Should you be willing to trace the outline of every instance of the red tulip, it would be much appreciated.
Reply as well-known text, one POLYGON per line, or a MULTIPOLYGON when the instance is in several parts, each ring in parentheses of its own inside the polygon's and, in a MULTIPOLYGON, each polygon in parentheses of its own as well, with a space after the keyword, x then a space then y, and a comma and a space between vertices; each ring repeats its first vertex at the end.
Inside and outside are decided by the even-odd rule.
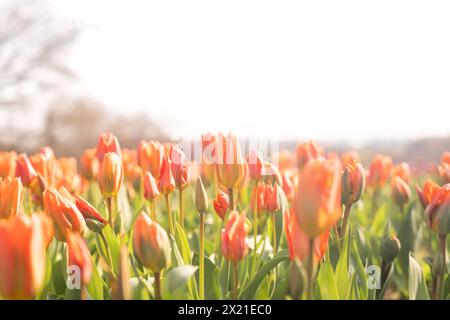
POLYGON ((153 200, 157 198, 160 194, 157 186, 156 181, 150 172, 146 172, 143 177, 144 181, 143 183, 144 185, 144 195, 145 199, 149 200, 153 200))
POLYGON ((213 206, 216 213, 222 220, 224 220, 227 210, 228 212, 229 204, 229 199, 228 194, 224 193, 224 192, 219 190, 217 194, 216 199, 213 200, 213 206))
POLYGON ((430 179, 426 179, 424 183, 423 189, 416 185, 416 189, 418 196, 423 208, 426 209, 426 208, 430 203, 435 195, 437 190, 439 190, 440 186, 431 180, 430 179))
POLYGON ((273 187, 271 184, 266 184, 264 190, 264 202, 266 210, 272 213, 278 211, 280 208, 280 203, 278 195, 278 191, 277 189, 278 185, 276 183, 273 187))
POLYGON ((67 238, 68 262, 68 267, 77 267, 80 272, 80 279, 82 285, 87 285, 90 280, 92 275, 93 265, 90 253, 88 248, 85 242, 81 236, 77 233, 71 232, 67 234, 66 240, 67 238))
POLYGON ((350 159, 344 169, 344 172, 342 178, 342 205, 350 206, 359 200, 365 185, 365 173, 364 169, 360 163, 350 159))
POLYGON ((20 154, 16 162, 16 174, 15 172, 16 177, 20 177, 22 182, 25 187, 29 187, 31 183, 37 176, 37 174, 30 161, 26 154, 20 154))
POLYGON ((121 148, 118 139, 111 133, 102 133, 99 138, 98 143, 96 149, 96 156, 100 163, 102 162, 104 157, 106 153, 116 153, 121 159, 122 155, 121 148))
POLYGON ((97 209, 96 209, 86 200, 80 196, 78 195, 74 195, 75 204, 77 208, 83 216, 88 226, 92 229, 93 224, 95 224, 94 230, 92 231, 98 231, 98 227, 102 228, 104 226, 108 223, 100 214, 97 209))
POLYGON ((173 192, 175 188, 175 180, 172 173, 171 165, 171 161, 168 155, 164 156, 161 169, 161 173, 159 177, 158 185, 159 191, 165 195, 167 195, 173 192))
POLYGON ((323 158, 324 151, 322 147, 315 142, 314 141, 310 141, 298 145, 296 151, 297 161, 297 165, 299 169, 302 169, 310 159, 319 159, 323 158))
POLYGON ((450 231, 450 183, 440 187, 436 190, 431 202, 430 202, 425 211, 426 218, 428 227, 433 230, 442 236, 446 236, 450 231))
POLYGON ((248 232, 248 226, 246 223, 245 214, 240 214, 236 211, 231 211, 228 220, 225 227, 222 231, 221 236, 221 243, 222 253, 225 258, 226 259, 235 263, 236 263, 243 259, 247 255, 248 251, 248 246, 245 239, 248 232))
POLYGON ((176 188, 181 189, 185 188, 189 184, 190 180, 190 174, 191 176, 189 165, 186 157, 182 150, 176 146, 172 146, 170 151, 171 169, 174 179, 176 188))
POLYGON ((379 188, 383 187, 388 179, 392 169, 392 160, 390 157, 381 155, 376 155, 369 167, 368 184, 373 188, 379 188))

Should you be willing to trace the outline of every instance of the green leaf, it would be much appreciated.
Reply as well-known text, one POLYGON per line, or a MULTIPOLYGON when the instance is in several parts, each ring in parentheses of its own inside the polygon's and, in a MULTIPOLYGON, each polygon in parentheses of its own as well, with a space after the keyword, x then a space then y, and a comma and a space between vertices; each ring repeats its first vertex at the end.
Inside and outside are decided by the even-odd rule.
POLYGON ((87 290, 89 294, 93 300, 102 300, 103 298, 103 281, 93 260, 91 256, 92 264, 93 264, 92 273, 91 279, 87 286, 87 290))
POLYGON ((256 293, 259 286, 263 280, 271 271, 273 269, 280 263, 289 259, 289 255, 287 250, 282 250, 276 254, 274 258, 260 268, 247 286, 242 292, 238 298, 241 299, 250 300, 254 298, 256 293))
POLYGON ((348 228, 344 239, 344 243, 339 259, 337 263, 335 275, 340 299, 345 299, 348 295, 350 287, 351 278, 349 273, 350 259, 351 228, 348 228))
POLYGON ((352 250, 351 252, 354 263, 355 261, 356 267, 357 280, 356 282, 358 286, 358 290, 359 290, 361 294, 360 299, 365 300, 367 300, 368 294, 367 275, 366 270, 359 255, 355 241, 352 241, 352 250))
MULTIPOLYGON (((209 300, 214 299, 221 299, 222 293, 220 289, 219 278, 219 269, 210 258, 205 256, 204 258, 205 266, 205 299, 209 300)), ((196 252, 193 259, 194 265, 199 265, 199 256, 196 252)), ((198 278, 199 270, 197 270, 196 274, 198 278)))
POLYGON ((284 222, 283 215, 286 210, 288 210, 289 204, 286 196, 283 190, 279 185, 277 188, 278 197, 280 202, 280 208, 277 212, 273 213, 275 214, 276 232, 276 244, 277 248, 273 248, 277 250, 280 246, 281 238, 284 232, 282 231, 284 230, 283 225, 284 222))
POLYGON ((409 300, 428 300, 430 299, 427 288, 426 283, 424 279, 422 269, 420 265, 417 261, 413 256, 411 252, 409 255, 409 300))
POLYGON ((187 265, 179 266, 172 269, 168 272, 164 280, 162 293, 163 299, 170 300, 178 300, 189 299, 193 298, 186 293, 188 292, 187 287, 189 279, 193 276, 197 269, 197 266, 187 265))
POLYGON ((319 287, 320 293, 321 298, 325 300, 339 300, 339 294, 336 280, 334 272, 329 260, 328 260, 321 264, 317 278, 317 282, 319 287))
POLYGON ((175 240, 177 244, 178 249, 181 249, 181 255, 185 264, 187 264, 187 265, 192 263, 191 258, 191 252, 186 234, 182 227, 176 222, 175 223, 176 228, 175 235, 175 240))
MULTIPOLYGON (((119 266, 119 260, 120 248, 119 241, 113 232, 113 231, 109 225, 106 225, 102 231, 107 243, 111 253, 112 265, 113 263, 112 269, 114 274, 118 274, 119 266)), ((108 256, 107 252, 102 240, 101 240, 99 235, 96 239, 96 244, 97 248, 104 259, 109 263, 108 256)))

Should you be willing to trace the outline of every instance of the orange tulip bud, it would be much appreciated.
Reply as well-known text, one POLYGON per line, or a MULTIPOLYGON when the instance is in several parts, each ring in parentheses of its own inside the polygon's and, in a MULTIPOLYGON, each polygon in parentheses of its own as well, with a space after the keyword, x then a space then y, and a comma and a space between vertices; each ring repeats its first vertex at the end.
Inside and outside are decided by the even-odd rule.
POLYGON ((228 210, 229 204, 229 199, 228 195, 224 192, 219 190, 217 194, 216 199, 213 200, 213 206, 216 213, 223 221, 228 210))
POLYGON ((153 200, 157 198, 160 194, 157 186, 156 181, 150 172, 146 172, 143 177, 144 181, 143 180, 144 186, 144 195, 145 199, 149 200, 153 200))
POLYGON ((249 154, 248 154, 246 159, 248 167, 249 175, 250 179, 257 180, 261 178, 265 173, 265 168, 264 164, 265 164, 261 154, 257 151, 252 150, 249 154))
POLYGON ((439 167, 438 166, 438 171, 440 175, 444 180, 446 183, 450 183, 450 152, 446 152, 442 155, 441 159, 439 167))
POLYGON ((409 166, 408 163, 404 162, 394 166, 391 173, 392 179, 397 176, 401 178, 407 183, 410 183, 411 179, 411 171, 409 166))
POLYGON ((286 196, 289 201, 293 200, 293 199, 295 195, 295 185, 291 177, 286 173, 285 172, 282 176, 282 188, 286 196))
POLYGON ((426 179, 424 183, 423 189, 416 185, 416 190, 420 201, 423 208, 426 209, 426 208, 432 200, 437 190, 441 187, 430 179, 426 179))
POLYGON ((15 175, 16 164, 17 154, 14 152, 0 152, 0 178, 5 179, 8 177, 14 177, 15 175))
POLYGON ((340 163, 334 158, 323 161, 315 159, 307 162, 300 173, 298 185, 294 201, 294 206, 297 219, 302 230, 311 238, 321 235, 337 222, 340 218, 342 214, 341 201, 341 174, 340 163))
POLYGON ((433 230, 442 236, 446 236, 450 231, 450 184, 446 184, 436 190, 432 200, 425 210, 425 212, 428 227, 433 230))
POLYGON ((91 230, 95 232, 99 232, 108 222, 101 216, 97 209, 96 209, 87 201, 79 195, 75 195, 74 198, 76 207, 80 212, 84 218, 87 225, 91 230))
MULTIPOLYGON (((303 232, 298 223, 293 208, 290 210, 286 210, 284 214, 284 221, 287 241, 288 243, 288 249, 290 254, 290 258, 293 262, 297 258, 301 260, 307 259, 309 254, 309 237, 303 232)), ((325 253, 328 246, 329 230, 327 230, 321 235, 320 235, 314 239, 314 257, 316 262, 320 261, 323 257, 325 253)))
POLYGON ((29 187, 32 195, 33 202, 40 205, 41 206, 43 206, 43 192, 47 189, 48 185, 45 179, 39 174, 38 174, 36 180, 35 178, 29 187))
POLYGON ((273 187, 271 184, 266 184, 264 190, 264 202, 266 210, 272 213, 278 211, 280 208, 280 203, 278 195, 278 188, 277 190, 278 185, 276 183, 273 187))
POLYGON ((19 214, 21 204, 23 196, 23 187, 20 179, 16 178, 11 178, 9 177, 4 180, 0 179, 0 218, 8 218, 11 216, 19 214))
POLYGON ((55 189, 50 187, 44 191, 43 196, 44 207, 45 211, 52 219, 54 224, 55 236, 59 241, 65 241, 67 232, 76 232, 83 236, 86 231, 86 225, 83 216, 74 203, 62 195, 55 189))
POLYGON ((392 196, 394 200, 394 201, 401 209, 408 202, 411 197, 411 191, 409 186, 401 177, 397 176, 393 178, 392 183, 392 196))
POLYGON ((264 196, 265 186, 263 182, 259 182, 255 189, 253 187, 251 194, 250 202, 252 205, 252 209, 254 206, 256 200, 257 211, 258 215, 262 214, 264 213, 266 208, 265 205, 265 198, 264 196))
POLYGON ((80 158, 80 172, 83 177, 89 181, 94 179, 97 177, 99 168, 99 162, 97 158, 96 157, 96 149, 92 148, 93 149, 88 149, 84 151, 80 158))
POLYGON ((182 189, 188 185, 190 181, 190 174, 191 176, 189 165, 186 157, 182 150, 176 146, 172 146, 169 154, 171 162, 171 170, 174 178, 175 184, 178 189, 182 189))
POLYGON ((220 133, 217 137, 217 143, 215 152, 216 154, 216 166, 219 182, 225 187, 229 189, 235 187, 241 180, 244 174, 244 161, 242 158, 239 144, 236 137, 232 135, 225 136, 220 133))
POLYGON ((118 193, 121 186, 123 182, 123 167, 121 158, 115 153, 106 153, 101 164, 98 176, 98 180, 99 186, 103 196, 106 198, 110 198, 114 196, 118 193))
POLYGON ((364 169, 360 163, 353 160, 348 160, 347 164, 344 169, 344 172, 342 178, 342 205, 350 206, 359 200, 365 185, 365 173, 364 169))
POLYGON ((159 273, 160 271, 169 267, 171 263, 171 248, 167 232, 157 223, 151 220, 145 213, 141 213, 137 218, 134 226, 133 241, 133 247, 135 255, 142 265, 156 273, 159 273))
POLYGON ((36 178, 37 174, 30 161, 26 154, 20 154, 17 159, 16 164, 16 174, 15 172, 16 177, 20 177, 22 182, 25 187, 29 187, 32 181, 36 178))
POLYGON ((314 141, 310 141, 298 145, 296 151, 297 161, 297 165, 299 169, 302 169, 310 159, 319 159, 323 158, 324 151, 322 147, 315 142, 314 141))
POLYGON ((14 216, 7 220, 0 221, 0 294, 3 298, 10 299, 32 299, 40 290, 44 284, 46 263, 46 250, 53 233, 51 224, 48 218, 42 215, 33 214, 31 217, 20 215, 14 216))
POLYGON ((164 148, 159 142, 155 141, 145 142, 147 141, 141 141, 137 148, 137 158, 139 166, 145 171, 149 171, 154 177, 159 177, 161 169, 163 159, 164 155, 164 148))
POLYGON ((30 161, 33 167, 37 172, 39 174, 44 178, 48 185, 55 186, 56 182, 60 179, 64 177, 60 165, 57 161, 53 151, 50 147, 45 147, 41 149, 40 153, 35 154, 30 157, 30 161))
POLYGON ((100 163, 102 162, 105 155, 105 154, 110 153, 116 153, 121 159, 122 155, 121 148, 117 138, 111 133, 102 133, 99 138, 98 143, 96 149, 96 156, 100 163))
POLYGON ((390 157, 381 155, 376 155, 369 167, 368 184, 373 188, 379 188, 383 187, 388 179, 392 169, 392 160, 390 157))
POLYGON ((341 155, 341 161, 344 167, 348 165, 348 164, 359 163, 360 161, 358 153, 355 151, 348 151, 350 152, 346 152, 341 155))
POLYGON ((244 214, 240 214, 236 211, 232 211, 229 215, 229 220, 228 220, 224 229, 222 229, 221 236, 221 243, 222 253, 225 258, 230 261, 237 263, 247 255, 248 251, 248 246, 246 242, 246 237, 248 233, 248 225, 244 214))
POLYGON ((159 178, 158 185, 159 191, 164 194, 167 195, 173 192, 175 188, 175 181, 172 172, 171 165, 171 161, 168 155, 164 156, 161 169, 161 173, 159 178))
POLYGON ((92 273, 93 265, 90 253, 88 248, 83 238, 77 233, 70 232, 67 235, 68 263, 69 268, 77 267, 80 272, 80 280, 82 285, 87 285, 91 279, 92 273))

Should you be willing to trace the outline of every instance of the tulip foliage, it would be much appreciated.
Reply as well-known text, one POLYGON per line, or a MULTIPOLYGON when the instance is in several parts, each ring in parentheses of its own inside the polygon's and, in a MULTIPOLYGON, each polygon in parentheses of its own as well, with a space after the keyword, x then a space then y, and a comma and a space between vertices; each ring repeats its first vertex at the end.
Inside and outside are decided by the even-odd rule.
POLYGON ((294 151, 283 151, 270 159, 257 150, 243 151, 236 135, 210 134, 201 135, 201 159, 193 159, 178 145, 156 141, 141 141, 134 150, 121 148, 119 140, 110 132, 101 135, 96 146, 85 151, 79 158, 57 157, 49 146, 32 155, 0 151, 0 299, 79 299, 104 300, 127 299, 216 299, 287 299, 341 300, 410 299, 450 299, 450 277, 448 273, 448 235, 450 228, 450 152, 445 152, 433 171, 414 167, 405 162, 395 163, 388 155, 376 155, 371 162, 361 163, 358 153, 351 151, 339 155, 328 152, 316 142, 301 142, 294 151))

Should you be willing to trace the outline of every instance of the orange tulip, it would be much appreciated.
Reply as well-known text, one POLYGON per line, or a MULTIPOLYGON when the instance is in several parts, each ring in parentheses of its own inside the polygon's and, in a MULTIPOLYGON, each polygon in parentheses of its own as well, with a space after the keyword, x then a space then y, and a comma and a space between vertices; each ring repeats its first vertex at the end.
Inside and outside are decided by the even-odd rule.
POLYGON ((266 208, 265 205, 265 198, 264 196, 265 186, 263 182, 259 182, 257 186, 255 186, 257 187, 252 189, 250 203, 251 203, 253 207, 256 201, 257 210, 256 211, 259 215, 264 213, 266 208))
POLYGON ((246 237, 248 233, 248 226, 246 223, 246 219, 244 214, 240 214, 236 211, 231 211, 229 215, 229 220, 228 220, 224 229, 222 229, 221 236, 221 243, 222 253, 225 258, 230 261, 237 263, 247 255, 248 251, 248 246, 246 242, 246 237))
POLYGON ((360 161, 358 153, 355 151, 348 151, 350 152, 346 152, 341 155, 341 161, 343 165, 343 167, 347 166, 348 164, 359 163, 360 161))
POLYGON ((340 218, 342 214, 341 203, 341 171, 340 164, 337 159, 319 160, 315 159, 307 162, 300 173, 299 180, 299 184, 296 191, 294 202, 294 206, 297 219, 301 228, 311 239, 321 235, 337 222, 340 218))
POLYGON ((21 204, 23 196, 23 187, 20 179, 16 178, 11 178, 9 177, 4 180, 0 179, 0 218, 8 218, 19 214, 21 204))
POLYGON ((411 191, 409 185, 399 176, 394 176, 392 182, 392 196, 393 198, 395 203, 402 209, 404 205, 408 202, 411 197, 411 191))
POLYGON ((286 196, 289 201, 293 200, 293 199, 295 195, 295 186, 294 182, 289 174, 285 173, 282 176, 282 188, 286 196))
POLYGON ((165 153, 164 148, 159 142, 155 141, 145 142, 147 141, 141 141, 137 148, 137 157, 139 166, 145 171, 149 171, 154 177, 159 177, 162 165, 163 158, 165 153))
POLYGON ((96 149, 96 156, 100 163, 102 162, 105 155, 105 154, 110 153, 116 153, 121 159, 122 155, 121 148, 118 139, 111 133, 102 133, 99 138, 98 143, 96 149))
POLYGON ((68 267, 77 267, 80 272, 80 277, 81 285, 86 286, 89 282, 92 275, 93 265, 90 253, 88 248, 83 238, 77 233, 69 232, 66 237, 67 241, 68 259, 68 267))
POLYGON ((264 190, 264 203, 266 210, 272 213, 278 211, 280 208, 280 203, 278 195, 278 188, 277 190, 278 185, 276 183, 273 187, 272 184, 266 184, 264 190))
POLYGON ((110 198, 114 196, 118 193, 123 182, 123 167, 121 158, 115 153, 105 153, 104 157, 99 170, 98 179, 99 186, 103 196, 106 198, 110 198))
POLYGON ((82 176, 86 179, 90 181, 96 178, 98 174, 99 166, 99 162, 97 158, 96 157, 96 150, 97 149, 93 148, 92 149, 88 149, 84 151, 80 158, 80 172, 82 176))
POLYGON ((446 183, 450 183, 450 152, 446 152, 442 155, 441 159, 440 164, 438 168, 439 173, 446 183))
POLYGON ((225 187, 229 189, 236 187, 244 175, 244 161, 242 158, 239 144, 236 137, 231 134, 225 136, 220 132, 217 137, 217 141, 215 153, 216 155, 216 166, 219 182, 225 187))
POLYGON ((345 166, 344 171, 342 178, 342 205, 350 206, 359 200, 365 185, 365 173, 364 169, 360 163, 351 159, 347 161, 347 165, 345 166))
POLYGON ((159 191, 165 195, 167 195, 173 192, 175 188, 175 180, 172 173, 171 165, 171 161, 168 155, 164 156, 161 169, 161 173, 159 177, 158 185, 159 191))
MULTIPOLYGON (((287 241, 290 258, 293 262, 297 258, 301 260, 301 261, 308 258, 309 250, 309 237, 303 232, 298 223, 293 208, 290 210, 286 210, 284 214, 284 221, 287 241)), ((325 253, 328 246, 329 232, 327 229, 322 235, 320 235, 314 239, 314 257, 316 262, 320 261, 323 257, 325 253)))
POLYGON ((136 219, 133 236, 133 247, 135 255, 141 264, 155 273, 158 273, 170 266, 171 262, 171 248, 167 232, 157 223, 151 220, 145 213, 141 213, 136 219))
POLYGON ((426 208, 432 200, 437 190, 441 187, 430 179, 426 179, 424 183, 423 189, 416 185, 416 190, 420 201, 423 208, 426 209, 426 208))
POLYGON ((265 170, 264 161, 261 154, 257 151, 252 150, 248 155, 247 154, 246 160, 248 167, 249 175, 250 179, 257 180, 258 180, 265 174, 265 170))
POLYGON ((43 196, 44 207, 45 211, 52 219, 54 224, 55 236, 59 241, 65 241, 68 232, 76 232, 83 236, 86 232, 86 225, 83 216, 74 203, 72 203, 69 199, 62 195, 55 189, 50 187, 44 191, 43 196))
POLYGON ((51 223, 48 218, 42 215, 34 214, 30 217, 21 215, 14 216, 7 220, 0 221, 0 295, 6 299, 32 299, 40 290, 44 284, 46 263, 46 250, 53 234, 51 223))
POLYGON ((431 202, 430 202, 425 211, 426 218, 428 227, 436 232, 442 236, 446 236, 450 231, 450 183, 438 188, 437 188, 431 202))
POLYGON ((411 171, 409 166, 408 163, 404 162, 394 166, 391 173, 392 179, 397 176, 399 177, 407 183, 410 183, 411 181, 411 171))
POLYGON ((392 169, 392 160, 390 157, 381 155, 376 155, 371 164, 370 163, 368 178, 368 184, 374 189, 383 187, 388 179, 392 169))
POLYGON ((0 178, 5 179, 8 177, 13 177, 15 176, 15 172, 17 155, 15 152, 0 152, 0 178))
POLYGON ((315 142, 314 141, 310 141, 298 145, 296 150, 297 164, 298 168, 301 169, 305 166, 308 161, 312 159, 319 159, 323 158, 324 152, 323 148, 315 142))
POLYGON ((37 174, 30 161, 26 154, 20 154, 17 159, 16 164, 16 174, 15 172, 16 177, 20 177, 22 182, 25 187, 29 187, 32 181, 36 178, 37 174))
POLYGON ((213 200, 213 206, 216 213, 223 221, 228 210, 229 204, 229 199, 228 195, 224 192, 219 190, 217 194, 216 199, 213 200))
POLYGON ((191 175, 189 165, 186 157, 182 150, 176 146, 172 146, 169 154, 171 162, 171 169, 174 179, 176 188, 181 189, 185 188, 189 184, 191 175))
POLYGON ((157 186, 156 181, 150 172, 146 172, 143 177, 144 181, 144 195, 145 199, 149 200, 153 200, 157 198, 160 194, 157 186))
POLYGON ((101 216, 97 209, 96 209, 86 200, 79 195, 75 195, 74 198, 76 207, 80 212, 84 218, 87 225, 92 231, 97 232, 103 228, 108 222, 101 216))
POLYGON ((280 172, 277 167, 273 164, 268 162, 265 162, 264 165, 264 172, 265 174, 264 179, 266 182, 275 183, 279 184, 280 186, 282 183, 282 176, 280 172))
POLYGON ((55 186, 56 182, 63 177, 63 174, 59 164, 57 161, 53 151, 50 147, 43 147, 39 153, 35 154, 30 157, 30 162, 32 163, 33 167, 45 180, 50 186, 55 186))

